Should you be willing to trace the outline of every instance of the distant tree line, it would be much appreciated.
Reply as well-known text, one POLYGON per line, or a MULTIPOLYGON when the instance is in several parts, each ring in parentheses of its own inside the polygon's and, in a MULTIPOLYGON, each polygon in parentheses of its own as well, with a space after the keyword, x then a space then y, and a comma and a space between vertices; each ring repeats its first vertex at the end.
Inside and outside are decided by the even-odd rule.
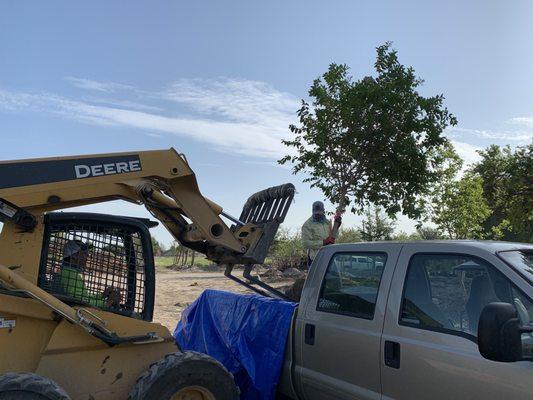
POLYGON ((526 242, 533 242, 533 144, 528 146, 518 147, 513 151, 509 146, 502 147, 493 145, 479 152, 481 160, 469 167, 463 175, 459 177, 459 172, 462 162, 458 162, 449 176, 437 185, 429 199, 425 220, 433 222, 444 237, 452 239, 487 239, 526 242))
POLYGON ((154 237, 152 237, 152 243, 153 251, 155 256, 174 257, 177 253, 178 252, 179 244, 175 242, 171 243, 173 244, 167 248, 164 244, 160 242, 154 237))

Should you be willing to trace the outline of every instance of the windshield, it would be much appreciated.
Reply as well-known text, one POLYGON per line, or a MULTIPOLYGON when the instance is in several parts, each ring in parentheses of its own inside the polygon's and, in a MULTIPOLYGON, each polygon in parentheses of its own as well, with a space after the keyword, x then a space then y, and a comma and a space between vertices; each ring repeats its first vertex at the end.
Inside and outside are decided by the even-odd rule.
POLYGON ((533 282, 533 251, 526 251, 524 250, 520 251, 508 251, 500 252, 499 256, 515 268, 531 282, 533 282))

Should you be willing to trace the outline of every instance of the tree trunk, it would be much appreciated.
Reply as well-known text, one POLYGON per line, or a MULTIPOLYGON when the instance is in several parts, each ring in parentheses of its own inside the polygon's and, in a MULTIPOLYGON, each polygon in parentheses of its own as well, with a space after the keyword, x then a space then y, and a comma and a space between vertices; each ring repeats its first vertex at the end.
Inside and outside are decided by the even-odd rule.
MULTIPOLYGON (((339 192, 340 194, 339 205, 337 206, 335 216, 341 216, 344 214, 347 203, 346 200, 346 194, 347 190, 345 189, 340 189, 339 192)), ((341 224, 339 222, 335 221, 334 222, 330 232, 330 236, 333 237, 337 237, 338 232, 341 224)))

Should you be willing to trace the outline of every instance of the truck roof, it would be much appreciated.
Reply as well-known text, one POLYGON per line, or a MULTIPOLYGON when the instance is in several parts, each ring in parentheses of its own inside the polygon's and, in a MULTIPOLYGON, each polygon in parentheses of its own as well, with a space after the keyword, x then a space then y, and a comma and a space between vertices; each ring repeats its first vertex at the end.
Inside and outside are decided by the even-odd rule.
MULTIPOLYGON (((510 250, 533 250, 533 244, 514 242, 495 241, 483 240, 429 240, 427 241, 389 241, 363 242, 351 243, 350 246, 365 245, 377 243, 383 244, 414 245, 424 247, 441 248, 445 248, 452 245, 454 246, 459 245, 469 247, 481 248, 487 251, 494 252, 510 250)), ((336 244, 335 247, 339 246, 340 247, 347 244, 336 244)))

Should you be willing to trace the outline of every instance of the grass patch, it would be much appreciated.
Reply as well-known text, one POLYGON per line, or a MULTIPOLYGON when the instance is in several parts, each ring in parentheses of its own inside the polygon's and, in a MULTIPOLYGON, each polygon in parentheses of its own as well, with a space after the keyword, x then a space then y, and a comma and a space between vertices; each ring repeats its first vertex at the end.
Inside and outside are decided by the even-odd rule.
POLYGON ((156 267, 168 267, 172 265, 174 261, 174 257, 166 257, 156 256, 155 259, 155 263, 156 267))
MULTIPOLYGON (((156 267, 168 268, 174 264, 174 257, 155 257, 155 263, 156 267)), ((213 264, 214 263, 204 257, 195 257, 195 260, 194 265, 198 267, 205 267, 209 266, 213 264)))

